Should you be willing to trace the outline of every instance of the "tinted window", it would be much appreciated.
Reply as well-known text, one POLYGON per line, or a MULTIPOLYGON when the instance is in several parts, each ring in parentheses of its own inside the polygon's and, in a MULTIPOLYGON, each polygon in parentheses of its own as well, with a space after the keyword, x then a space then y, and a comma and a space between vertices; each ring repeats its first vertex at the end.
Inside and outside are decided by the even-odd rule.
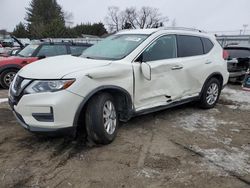
POLYGON ((72 55, 76 56, 80 56, 85 49, 89 47, 85 46, 70 46, 70 50, 72 55))
POLYGON ((67 50, 65 45, 43 45, 39 51, 37 55, 38 56, 45 56, 47 57, 54 56, 67 54, 67 50))
POLYGON ((236 58, 243 58, 250 57, 250 52, 249 50, 241 49, 227 49, 226 47, 226 50, 229 54, 229 59, 236 58))
POLYGON ((214 46, 212 42, 208 39, 206 38, 202 38, 203 45, 205 54, 209 52, 210 52, 210 51, 213 47, 214 46))
POLYGON ((177 37, 178 49, 178 57, 187 57, 191 56, 202 55, 203 53, 203 46, 200 38, 199 37, 191 36, 178 35, 177 37))
POLYGON ((143 52, 142 56, 142 60, 143 62, 160 60, 165 59, 175 58, 177 49, 176 46, 176 37, 173 35, 167 35, 169 36, 165 36, 161 37, 154 42, 143 52))

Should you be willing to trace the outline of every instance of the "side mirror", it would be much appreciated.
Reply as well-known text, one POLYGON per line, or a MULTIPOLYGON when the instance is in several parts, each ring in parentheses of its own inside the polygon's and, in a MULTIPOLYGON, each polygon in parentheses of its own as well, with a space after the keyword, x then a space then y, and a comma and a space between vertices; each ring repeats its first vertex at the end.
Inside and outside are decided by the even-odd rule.
POLYGON ((147 80, 151 80, 151 69, 150 65, 144 62, 142 62, 141 65, 141 69, 144 76, 147 80))
POLYGON ((39 61, 41 59, 43 59, 47 57, 45 55, 42 55, 38 56, 39 61))
POLYGON ((227 61, 228 63, 237 64, 238 63, 238 59, 237 58, 233 58, 233 59, 227 61))

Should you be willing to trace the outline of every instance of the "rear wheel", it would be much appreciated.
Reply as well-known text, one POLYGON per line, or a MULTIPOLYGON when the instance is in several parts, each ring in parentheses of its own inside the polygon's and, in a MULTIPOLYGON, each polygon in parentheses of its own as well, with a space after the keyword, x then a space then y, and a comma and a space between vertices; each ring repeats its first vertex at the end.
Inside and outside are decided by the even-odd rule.
POLYGON ((8 89, 15 76, 18 71, 17 69, 8 69, 4 71, 0 74, 0 83, 3 88, 8 89))
POLYGON ((206 109, 213 108, 216 104, 219 98, 221 91, 221 84, 219 80, 215 78, 211 78, 205 85, 203 91, 203 92, 200 99, 200 107, 206 109))
POLYGON ((88 136, 89 139, 97 144, 109 144, 115 139, 117 132, 119 120, 118 121, 117 113, 113 97, 110 94, 106 93, 102 93, 93 97, 89 102, 87 106, 86 112, 85 119, 86 128, 88 136))

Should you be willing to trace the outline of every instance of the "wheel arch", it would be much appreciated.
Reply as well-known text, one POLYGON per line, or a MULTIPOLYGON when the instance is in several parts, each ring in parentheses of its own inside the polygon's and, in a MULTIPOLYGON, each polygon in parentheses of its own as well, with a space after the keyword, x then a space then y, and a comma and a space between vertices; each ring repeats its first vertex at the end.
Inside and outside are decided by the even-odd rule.
POLYGON ((0 68, 0 74, 4 71, 8 69, 13 69, 20 70, 22 67, 18 65, 14 64, 8 64, 10 65, 5 65, 1 67, 0 68))
POLYGON ((76 112, 74 119, 73 126, 79 126, 77 125, 81 124, 81 119, 85 113, 86 107, 89 101, 94 96, 101 93, 105 92, 110 94, 114 97, 115 103, 118 109, 117 110, 119 115, 119 119, 122 121, 127 121, 132 117, 133 111, 134 110, 131 96, 128 91, 125 90, 125 89, 118 86, 108 85, 104 86, 102 86, 95 89, 88 94, 83 100, 80 104, 76 112))
POLYGON ((221 84, 221 89, 223 86, 223 84, 224 80, 222 74, 218 72, 213 72, 215 73, 210 74, 205 81, 203 85, 202 89, 200 93, 200 98, 204 90, 206 84, 211 78, 215 78, 218 79, 221 84))

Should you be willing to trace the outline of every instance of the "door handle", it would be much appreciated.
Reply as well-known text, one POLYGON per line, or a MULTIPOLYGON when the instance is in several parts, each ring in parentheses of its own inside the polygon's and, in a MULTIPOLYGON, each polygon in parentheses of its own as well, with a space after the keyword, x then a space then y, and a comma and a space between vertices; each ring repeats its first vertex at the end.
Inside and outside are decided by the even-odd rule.
POLYGON ((174 65, 174 66, 170 68, 173 70, 178 70, 183 68, 183 66, 178 65, 174 65))
POLYGON ((204 63, 207 64, 211 64, 213 62, 208 60, 204 63))

